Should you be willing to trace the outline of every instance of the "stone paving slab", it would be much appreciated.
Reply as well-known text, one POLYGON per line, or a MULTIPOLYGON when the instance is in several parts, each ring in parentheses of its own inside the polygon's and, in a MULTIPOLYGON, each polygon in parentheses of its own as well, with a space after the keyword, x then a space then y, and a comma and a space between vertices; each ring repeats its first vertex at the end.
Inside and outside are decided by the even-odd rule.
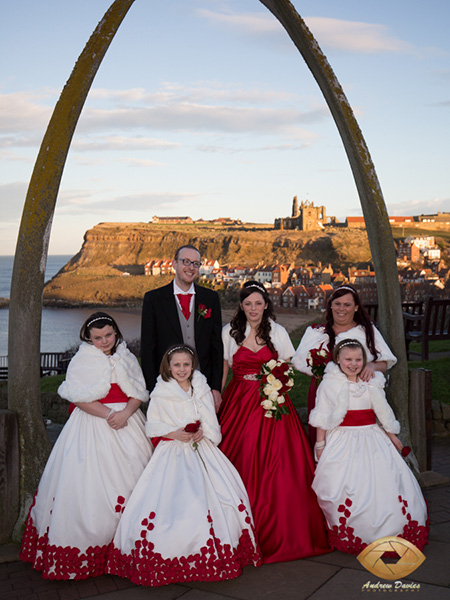
POLYGON ((200 582, 189 585, 197 590, 209 591, 239 600, 287 600, 291 599, 302 600, 309 598, 312 593, 338 572, 339 568, 332 565, 317 564, 307 559, 296 561, 264 565, 258 568, 246 567, 241 577, 234 580, 214 583, 200 582))
MULTIPOLYGON (((191 600, 194 598, 189 595, 192 590, 189 588, 179 584, 155 588, 151 588, 139 586, 134 586, 124 591, 116 591, 100 595, 101 600, 176 600, 180 598, 184 600, 191 600)), ((84 596, 82 600, 90 600, 99 599, 98 595, 92 596, 84 596)), ((226 597, 214 595, 214 600, 220 599, 226 597)), ((200 600, 200 595, 196 596, 200 600)), ((198 591, 198 594, 203 593, 198 591)))
POLYGON ((450 589, 424 583, 401 580, 400 582, 381 580, 366 571, 359 571, 347 569, 343 569, 331 579, 310 597, 309 600, 362 600, 369 598, 396 600, 450 600, 450 589))

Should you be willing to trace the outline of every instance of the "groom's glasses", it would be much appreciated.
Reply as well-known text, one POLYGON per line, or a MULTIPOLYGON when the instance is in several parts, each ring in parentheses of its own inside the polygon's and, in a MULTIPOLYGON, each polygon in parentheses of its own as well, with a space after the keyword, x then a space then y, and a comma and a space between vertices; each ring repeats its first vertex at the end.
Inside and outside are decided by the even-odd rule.
POLYGON ((177 260, 182 262, 184 266, 186 266, 188 267, 192 265, 195 269, 199 269, 201 265, 201 262, 197 261, 192 261, 186 258, 178 258, 177 260))

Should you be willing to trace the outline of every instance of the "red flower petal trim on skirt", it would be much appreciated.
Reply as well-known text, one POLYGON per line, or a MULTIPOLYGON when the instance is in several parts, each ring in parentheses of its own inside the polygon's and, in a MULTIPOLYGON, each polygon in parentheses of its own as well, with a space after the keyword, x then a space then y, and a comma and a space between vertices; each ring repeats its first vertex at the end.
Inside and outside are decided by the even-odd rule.
MULTIPOLYGON (((344 516, 339 517, 339 521, 340 525, 335 525, 328 531, 328 535, 330 546, 335 549, 343 552, 357 555, 369 544, 362 542, 361 538, 354 535, 354 528, 347 526, 347 520, 351 515, 351 511, 345 508, 344 516)), ((421 551, 428 542, 429 524, 429 516, 425 525, 419 525, 417 521, 413 520, 410 514, 406 509, 408 505, 407 501, 400 496, 398 496, 399 501, 402 505, 402 512, 405 516, 406 522, 401 533, 396 535, 412 543, 421 551)), ((346 498, 345 504, 351 507, 351 501, 346 498)), ((340 512, 343 505, 339 505, 338 510, 340 512)))
MULTIPOLYGON (((124 554, 118 549, 114 547, 110 551, 107 568, 108 573, 127 578, 136 584, 154 587, 166 585, 173 583, 193 581, 219 581, 238 577, 242 572, 242 568, 247 565, 259 566, 262 562, 262 557, 258 546, 256 549, 248 529, 243 530, 236 548, 232 548, 229 544, 223 544, 215 535, 211 517, 209 513, 206 518, 211 525, 210 530, 211 536, 199 551, 186 557, 165 558, 159 553, 154 551, 154 546, 152 542, 145 546, 137 541, 134 548, 130 554, 124 554)), ((147 534, 148 528, 141 530, 147 534)))

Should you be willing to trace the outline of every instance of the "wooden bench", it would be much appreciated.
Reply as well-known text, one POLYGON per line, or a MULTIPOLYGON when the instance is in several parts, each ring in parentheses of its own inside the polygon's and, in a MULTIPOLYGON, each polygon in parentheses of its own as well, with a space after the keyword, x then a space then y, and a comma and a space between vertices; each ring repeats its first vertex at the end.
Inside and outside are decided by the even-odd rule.
POLYGON ((405 341, 408 360, 410 352, 409 346, 412 341, 421 343, 421 360, 426 361, 429 357, 429 341, 450 340, 450 330, 449 326, 450 316, 450 299, 436 299, 429 297, 426 301, 423 314, 410 314, 408 311, 403 313, 405 332, 405 341))
MULTIPOLYGON (((402 304, 402 312, 415 315, 422 315, 424 308, 424 302, 406 302, 402 304)), ((378 304, 365 304, 364 307, 368 313, 375 325, 379 324, 378 323, 378 304)))
MULTIPOLYGON (((40 367, 41 377, 51 375, 66 373, 70 357, 68 352, 50 352, 48 353, 40 353, 40 367)), ((0 380, 8 380, 8 356, 0 356, 0 380)))
POLYGON ((52 352, 44 353, 40 352, 40 359, 41 377, 49 375, 54 375, 64 373, 67 371, 67 367, 70 359, 67 352, 52 352))

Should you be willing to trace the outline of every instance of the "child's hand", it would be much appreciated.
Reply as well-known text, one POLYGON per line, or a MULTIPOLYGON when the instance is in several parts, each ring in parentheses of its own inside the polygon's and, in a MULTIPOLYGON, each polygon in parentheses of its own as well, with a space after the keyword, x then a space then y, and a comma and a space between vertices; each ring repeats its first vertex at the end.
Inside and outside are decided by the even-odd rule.
POLYGON ((317 457, 317 462, 318 462, 324 450, 324 448, 319 448, 321 449, 315 449, 316 459, 317 457))
POLYGON ((201 426, 196 433, 190 435, 192 435, 191 441, 192 439, 192 442, 198 442, 202 440, 204 436, 203 432, 201 426))
POLYGON ((107 420, 108 424, 114 429, 117 430, 123 428, 128 425, 128 414, 123 411, 113 411, 110 415, 107 420))
POLYGON ((179 429, 169 433, 164 436, 171 439, 180 441, 185 442, 191 442, 193 438, 193 434, 185 431, 183 427, 179 429))
POLYGON ((401 452, 403 445, 400 440, 395 434, 389 433, 387 431, 387 435, 394 445, 399 452, 401 452))

